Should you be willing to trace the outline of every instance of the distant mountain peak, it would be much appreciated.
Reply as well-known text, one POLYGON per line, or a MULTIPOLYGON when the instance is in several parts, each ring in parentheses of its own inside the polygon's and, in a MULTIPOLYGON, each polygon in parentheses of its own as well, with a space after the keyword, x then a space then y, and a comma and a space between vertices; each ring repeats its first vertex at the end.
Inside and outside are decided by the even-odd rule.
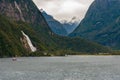
POLYGON ((77 17, 75 16, 70 19, 72 20, 67 21, 69 20, 63 20, 59 21, 63 24, 66 23, 79 23, 80 19, 77 17))
POLYGON ((79 24, 80 19, 79 18, 74 16, 71 20, 71 21, 68 22, 73 23, 74 23, 78 22, 79 24))
POLYGON ((75 15, 73 18, 72 17, 70 21, 64 20, 61 21, 61 22, 68 33, 69 34, 75 30, 75 29, 78 25, 80 20, 79 21, 79 17, 78 19, 75 15))
POLYGON ((77 17, 74 16, 72 19, 73 20, 75 20, 77 17))

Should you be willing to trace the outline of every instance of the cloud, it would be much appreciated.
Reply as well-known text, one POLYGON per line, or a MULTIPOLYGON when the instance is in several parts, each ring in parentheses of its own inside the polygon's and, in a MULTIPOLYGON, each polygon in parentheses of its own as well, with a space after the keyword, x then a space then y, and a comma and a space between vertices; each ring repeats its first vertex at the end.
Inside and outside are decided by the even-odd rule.
POLYGON ((66 13, 72 12, 77 10, 81 8, 84 8, 86 6, 82 5, 84 4, 78 3, 72 0, 70 1, 71 0, 66 0, 61 6, 61 11, 64 11, 66 13))
POLYGON ((73 17, 75 16, 79 18, 81 20, 84 16, 87 10, 90 5, 94 0, 33 0, 40 10, 42 8, 43 9, 49 14, 51 15, 56 19, 60 21, 63 20, 69 20, 73 17))

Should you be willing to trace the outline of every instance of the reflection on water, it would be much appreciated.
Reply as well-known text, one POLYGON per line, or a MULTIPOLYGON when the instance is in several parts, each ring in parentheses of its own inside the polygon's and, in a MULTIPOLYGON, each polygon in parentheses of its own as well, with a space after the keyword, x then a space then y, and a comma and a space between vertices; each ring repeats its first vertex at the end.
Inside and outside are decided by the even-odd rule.
POLYGON ((0 59, 0 80, 120 80, 120 56, 69 56, 67 57, 33 57, 35 58, 30 57, 28 58, 24 57, 22 58, 18 58, 17 61, 12 61, 12 59, 10 58, 6 58, 0 59))

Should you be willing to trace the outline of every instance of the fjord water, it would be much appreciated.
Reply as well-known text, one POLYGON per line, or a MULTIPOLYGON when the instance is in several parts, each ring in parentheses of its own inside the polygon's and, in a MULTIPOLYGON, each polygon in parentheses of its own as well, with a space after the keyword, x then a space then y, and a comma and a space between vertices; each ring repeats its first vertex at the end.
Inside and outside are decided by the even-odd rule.
POLYGON ((12 61, 12 59, 10 58, 4 58, 0 59, 0 80, 120 80, 120 56, 69 56, 65 57, 26 57, 18 58, 17 61, 12 61))

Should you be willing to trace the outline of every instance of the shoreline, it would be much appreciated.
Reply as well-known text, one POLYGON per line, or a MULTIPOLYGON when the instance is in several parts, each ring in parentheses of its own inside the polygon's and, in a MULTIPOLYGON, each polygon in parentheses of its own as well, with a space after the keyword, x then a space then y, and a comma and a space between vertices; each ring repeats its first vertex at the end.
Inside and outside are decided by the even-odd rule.
MULTIPOLYGON (((38 58, 36 57, 40 58, 49 57, 47 58, 52 57, 84 57, 82 56, 86 57, 90 57, 94 56, 99 57, 104 56, 102 57, 107 56, 105 57, 110 56, 120 56, 120 55, 69 55, 65 56, 22 56, 16 57, 16 59, 19 58, 36 58, 34 57, 38 58)), ((14 58, 12 57, 3 57, 1 58, 0 56, 0 59, 5 58, 14 58)))

